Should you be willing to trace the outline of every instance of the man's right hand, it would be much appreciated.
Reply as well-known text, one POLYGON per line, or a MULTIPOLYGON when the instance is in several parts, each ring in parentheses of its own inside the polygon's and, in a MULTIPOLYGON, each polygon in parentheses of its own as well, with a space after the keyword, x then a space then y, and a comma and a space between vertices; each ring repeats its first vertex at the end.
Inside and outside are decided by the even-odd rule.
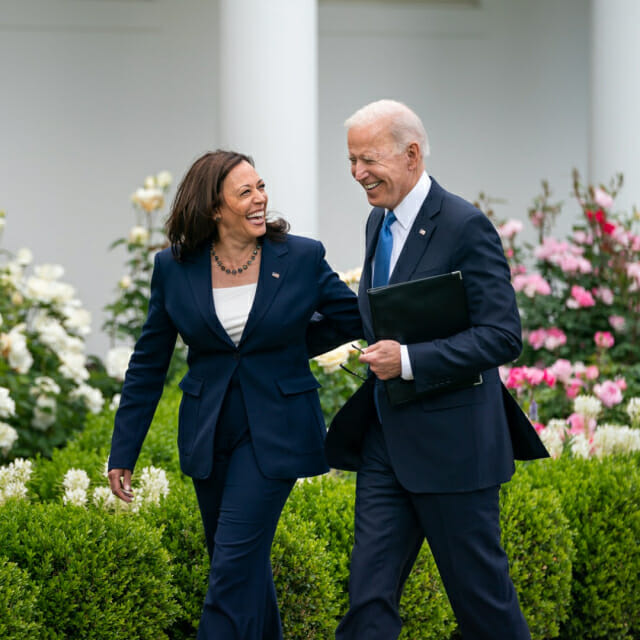
POLYGON ((120 499, 127 503, 131 502, 133 498, 133 493, 131 489, 131 481, 132 471, 128 469, 121 469, 113 468, 108 473, 109 482, 112 493, 120 499))

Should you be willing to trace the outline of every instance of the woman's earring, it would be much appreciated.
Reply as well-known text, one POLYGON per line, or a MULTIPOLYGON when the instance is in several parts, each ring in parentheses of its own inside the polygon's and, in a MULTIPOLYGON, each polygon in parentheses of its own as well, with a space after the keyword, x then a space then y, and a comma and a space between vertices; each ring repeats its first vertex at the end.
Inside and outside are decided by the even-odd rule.
POLYGON ((219 213, 218 215, 215 215, 213 219, 214 219, 215 222, 217 222, 221 221, 222 217, 219 213))

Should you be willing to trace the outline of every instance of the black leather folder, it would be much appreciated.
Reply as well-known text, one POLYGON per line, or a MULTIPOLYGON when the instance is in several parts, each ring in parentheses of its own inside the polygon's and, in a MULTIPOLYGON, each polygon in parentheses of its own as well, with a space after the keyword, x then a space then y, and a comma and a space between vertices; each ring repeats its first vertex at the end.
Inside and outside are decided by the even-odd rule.
MULTIPOLYGON (((374 332, 377 340, 390 339, 406 344, 430 341, 451 336, 471 327, 461 271, 456 271, 430 277, 369 289, 368 293, 374 332)), ((480 372, 470 372, 467 377, 440 381, 429 388, 417 392, 414 381, 406 381, 399 377, 384 381, 389 403, 394 406, 444 392, 452 391, 483 383, 480 372)))

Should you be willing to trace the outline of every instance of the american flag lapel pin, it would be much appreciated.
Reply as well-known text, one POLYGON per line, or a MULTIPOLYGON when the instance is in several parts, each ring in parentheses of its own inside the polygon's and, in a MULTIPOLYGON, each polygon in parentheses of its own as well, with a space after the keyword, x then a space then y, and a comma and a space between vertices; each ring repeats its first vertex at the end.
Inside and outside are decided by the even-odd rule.
POLYGON ((272 272, 272 277, 277 278, 281 277, 280 276, 280 274, 276 272, 272 272))
POLYGON ((424 236, 426 234, 426 230, 422 228, 420 229, 419 230, 420 235, 424 236))

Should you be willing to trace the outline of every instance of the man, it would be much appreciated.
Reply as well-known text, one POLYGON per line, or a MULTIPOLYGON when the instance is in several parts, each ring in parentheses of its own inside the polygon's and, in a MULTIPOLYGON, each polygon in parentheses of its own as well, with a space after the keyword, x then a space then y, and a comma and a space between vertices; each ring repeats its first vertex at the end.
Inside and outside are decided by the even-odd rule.
MULTIPOLYGON (((366 255, 358 298, 368 345, 361 358, 376 377, 373 397, 376 403, 361 444, 356 496, 355 541, 351 562, 350 607, 335 633, 338 640, 393 640, 402 630, 398 607, 403 586, 426 536, 435 559, 464 640, 518 640, 531 639, 508 570, 508 562, 500 540, 499 513, 499 488, 514 472, 513 452, 497 366, 517 358, 521 350, 521 327, 509 270, 497 232, 487 217, 469 203, 445 190, 425 172, 423 156, 428 150, 426 133, 418 116, 405 105, 388 99, 365 105, 346 121, 351 174, 364 189, 372 210, 366 225, 366 255), (392 340, 374 340, 367 288, 417 279, 453 271, 462 272, 471 328, 444 339, 405 345, 392 340), (482 373, 482 384, 391 407, 382 381, 399 376, 414 381, 418 392, 445 380, 468 379, 471 373, 482 373)), ((447 310, 424 307, 425 316, 447 310)))

